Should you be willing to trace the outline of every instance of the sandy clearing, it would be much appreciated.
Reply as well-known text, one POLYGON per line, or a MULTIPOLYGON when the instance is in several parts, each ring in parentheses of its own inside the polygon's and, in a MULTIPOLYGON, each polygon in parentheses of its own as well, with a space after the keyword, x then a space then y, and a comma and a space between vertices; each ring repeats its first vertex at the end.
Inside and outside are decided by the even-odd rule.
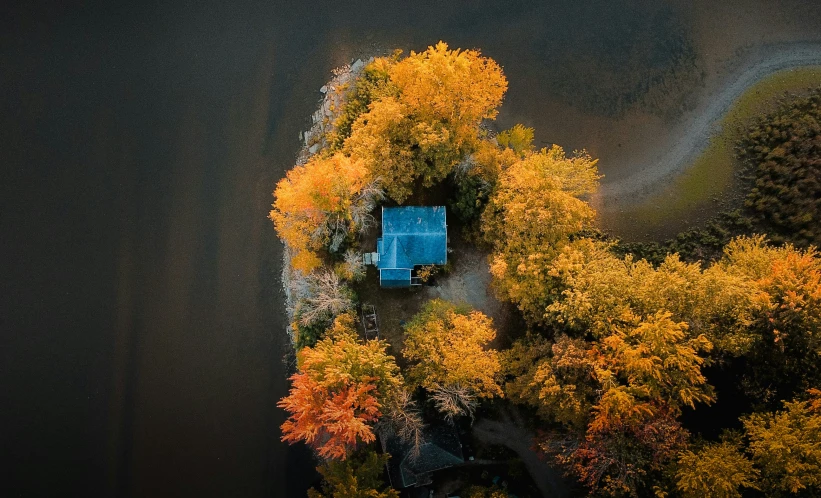
POLYGON ((719 92, 689 113, 669 136, 675 137, 675 142, 666 147, 662 153, 649 160, 635 163, 630 167, 632 173, 609 182, 605 176, 599 192, 593 201, 599 210, 613 211, 625 206, 638 204, 652 194, 658 192, 660 187, 667 184, 671 178, 686 170, 705 149, 715 128, 736 100, 750 87, 760 80, 776 72, 804 66, 821 65, 821 44, 793 44, 786 46, 772 46, 760 49, 735 71, 724 79, 725 83, 719 92))

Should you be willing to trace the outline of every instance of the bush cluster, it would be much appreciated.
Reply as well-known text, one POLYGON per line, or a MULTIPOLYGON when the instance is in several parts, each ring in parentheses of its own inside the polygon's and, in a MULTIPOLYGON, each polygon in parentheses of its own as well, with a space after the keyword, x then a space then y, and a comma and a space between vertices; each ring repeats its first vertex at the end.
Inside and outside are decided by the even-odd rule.
POLYGON ((748 164, 754 185, 747 197, 745 205, 753 216, 768 228, 773 241, 780 242, 788 241, 801 246, 818 245, 821 240, 821 231, 817 229, 821 214, 821 86, 806 97, 791 99, 783 104, 777 111, 762 118, 747 131, 738 145, 738 156, 748 164))
POLYGON ((737 157, 746 164, 744 175, 750 189, 746 196, 743 208, 723 212, 702 226, 679 233, 675 238, 662 242, 617 243, 614 249, 620 255, 632 254, 638 258, 643 258, 656 265, 660 264, 669 253, 678 253, 682 259, 689 262, 714 260, 721 256, 723 247, 734 237, 766 232, 771 242, 777 244, 789 243, 801 247, 821 245, 821 230, 817 229, 821 216, 821 86, 805 97, 791 97, 784 100, 777 111, 762 117, 747 130, 737 145, 737 157))

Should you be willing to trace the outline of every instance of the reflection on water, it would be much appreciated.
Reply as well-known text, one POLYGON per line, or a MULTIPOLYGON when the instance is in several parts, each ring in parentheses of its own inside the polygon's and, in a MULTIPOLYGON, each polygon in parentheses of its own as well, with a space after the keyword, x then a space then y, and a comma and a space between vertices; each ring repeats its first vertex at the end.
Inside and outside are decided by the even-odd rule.
POLYGON ((546 76, 545 87, 553 97, 591 114, 617 117, 634 108, 653 114, 675 117, 680 112, 699 85, 703 77, 692 42, 681 20, 670 7, 662 5, 621 4, 617 2, 580 2, 566 5, 564 9, 551 11, 551 15, 565 20, 576 19, 580 21, 560 24, 554 29, 545 31, 532 47, 538 53, 546 76), (563 46, 569 39, 573 42, 563 46))

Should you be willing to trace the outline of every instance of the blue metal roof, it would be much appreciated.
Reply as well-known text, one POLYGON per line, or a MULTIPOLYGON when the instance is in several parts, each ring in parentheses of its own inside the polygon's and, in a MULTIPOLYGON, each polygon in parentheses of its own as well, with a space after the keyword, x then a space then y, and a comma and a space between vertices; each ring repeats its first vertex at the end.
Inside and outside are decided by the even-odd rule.
POLYGON ((377 266, 380 270, 391 269, 410 269, 418 265, 445 264, 447 260, 447 236, 446 213, 444 206, 408 206, 404 207, 382 207, 382 222, 383 236, 377 242, 377 251, 380 257, 377 266))
POLYGON ((411 269, 384 269, 380 271, 380 285, 383 287, 406 287, 410 285, 411 277, 411 269))
POLYGON ((388 234, 446 234, 446 211, 444 206, 404 206, 400 207, 382 207, 382 215, 383 235, 388 234))
POLYGON ((378 268, 393 268, 410 269, 414 266, 409 257, 403 243, 403 237, 394 236, 383 237, 377 241, 379 255, 378 268))

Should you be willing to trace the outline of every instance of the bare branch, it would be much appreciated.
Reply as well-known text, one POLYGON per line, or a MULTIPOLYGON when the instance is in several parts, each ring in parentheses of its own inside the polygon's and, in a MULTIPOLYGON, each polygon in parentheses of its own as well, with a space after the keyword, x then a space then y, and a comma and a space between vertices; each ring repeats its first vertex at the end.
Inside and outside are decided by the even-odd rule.
POLYGON ((353 308, 354 304, 351 293, 347 286, 343 284, 337 275, 329 271, 320 271, 309 275, 306 279, 308 290, 305 296, 297 302, 297 313, 300 323, 304 326, 308 326, 323 320, 329 320, 353 308))
POLYGON ((365 232, 369 228, 375 225, 376 221, 374 217, 370 214, 376 207, 379 201, 385 198, 384 190, 381 186, 381 180, 377 178, 364 186, 350 208, 350 212, 351 220, 355 228, 361 233, 365 232))
POLYGON ((407 390, 403 389, 397 394, 395 402, 391 407, 388 416, 396 430, 396 434, 403 442, 411 444, 410 458, 413 460, 417 459, 421 451, 421 447, 425 444, 424 433, 425 424, 422 419, 421 413, 411 395, 407 390))
POLYGON ((457 384, 453 385, 444 385, 436 384, 431 391, 431 396, 437 409, 444 414, 446 421, 452 424, 455 417, 459 416, 468 415, 473 419, 475 411, 478 406, 478 401, 475 395, 469 388, 463 387, 457 384))
POLYGON ((341 270, 342 278, 357 282, 363 279, 366 274, 366 268, 364 263, 362 254, 352 249, 346 251, 344 257, 344 261, 341 265, 341 270))

